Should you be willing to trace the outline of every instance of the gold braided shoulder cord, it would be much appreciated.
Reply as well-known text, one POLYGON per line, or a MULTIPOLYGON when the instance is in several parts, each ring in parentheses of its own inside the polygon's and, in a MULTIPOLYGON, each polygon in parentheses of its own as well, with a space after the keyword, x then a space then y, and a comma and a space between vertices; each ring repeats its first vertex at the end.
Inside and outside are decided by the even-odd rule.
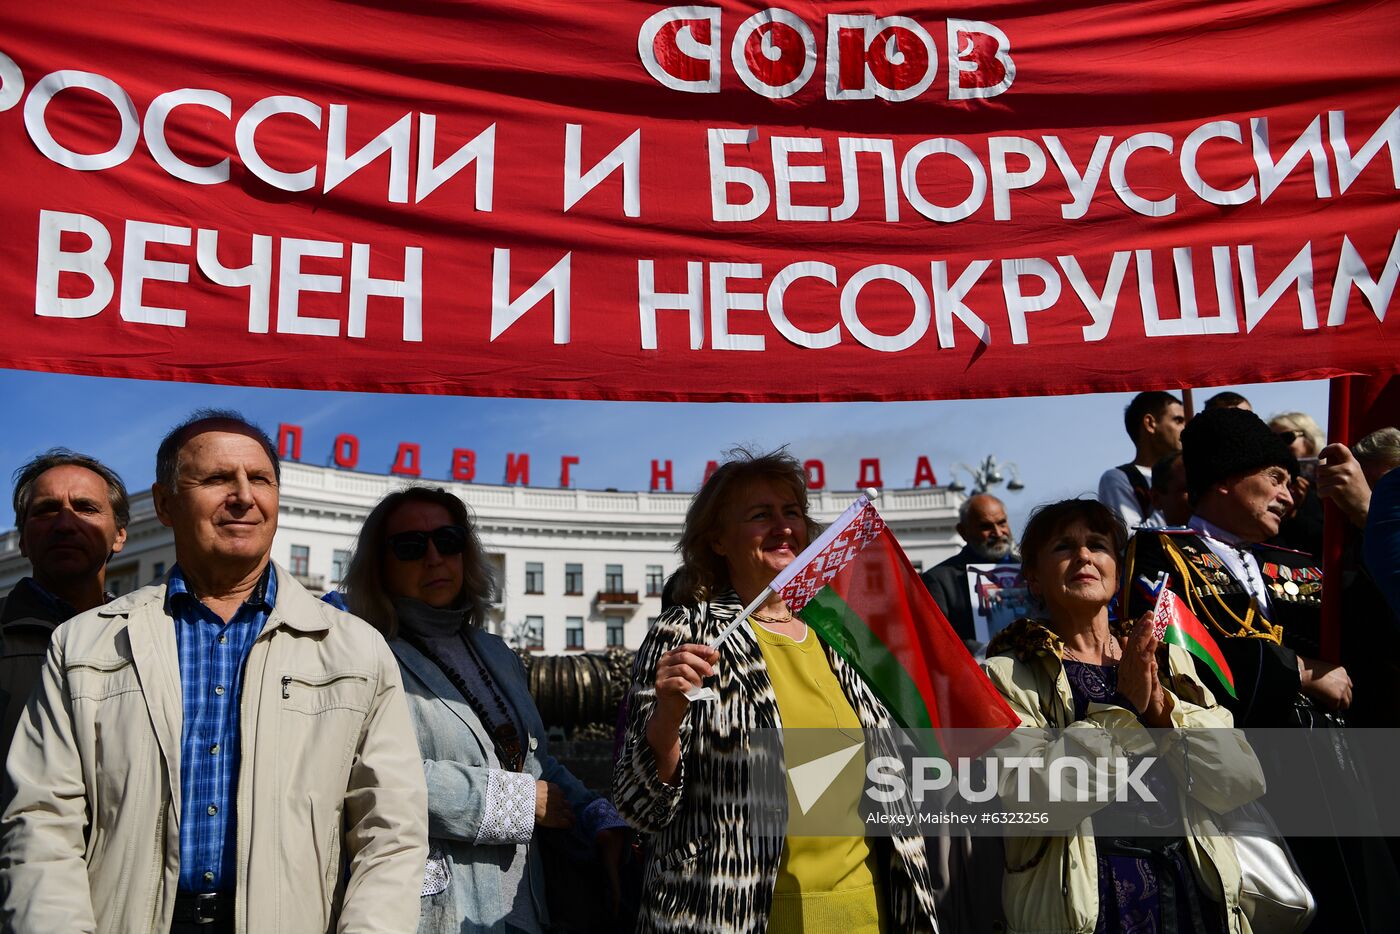
POLYGON ((1187 560, 1176 543, 1167 535, 1161 535, 1161 541, 1165 552, 1179 571, 1190 608, 1222 634, 1232 638, 1262 638, 1280 645, 1282 641, 1282 627, 1270 623, 1259 610, 1257 600, 1252 594, 1249 598, 1249 607, 1243 620, 1234 612, 1219 593, 1207 590, 1211 585, 1202 572, 1187 560), (1206 605, 1207 592, 1218 606, 1221 613, 1236 623, 1238 627, 1235 632, 1229 632, 1217 620, 1206 605), (1194 578, 1195 586, 1187 586, 1187 582, 1194 578))

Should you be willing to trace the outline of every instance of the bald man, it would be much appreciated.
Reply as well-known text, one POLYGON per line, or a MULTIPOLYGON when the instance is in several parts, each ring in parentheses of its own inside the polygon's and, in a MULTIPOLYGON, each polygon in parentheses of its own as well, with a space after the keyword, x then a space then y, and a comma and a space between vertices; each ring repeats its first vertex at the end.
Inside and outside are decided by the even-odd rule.
POLYGON ((966 543, 961 551, 925 572, 922 577, 926 587, 957 633, 964 641, 971 642, 976 638, 966 570, 969 564, 1016 560, 1014 543, 1003 503, 996 497, 983 492, 969 497, 961 504, 956 530, 966 543))

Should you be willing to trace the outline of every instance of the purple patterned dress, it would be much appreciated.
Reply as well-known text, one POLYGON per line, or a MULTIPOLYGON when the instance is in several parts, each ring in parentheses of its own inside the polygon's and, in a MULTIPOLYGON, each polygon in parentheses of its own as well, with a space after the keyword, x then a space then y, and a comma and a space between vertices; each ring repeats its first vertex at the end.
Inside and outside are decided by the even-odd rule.
MULTIPOLYGON (((1183 838, 1162 835, 1110 836, 1096 834, 1100 910, 1094 934, 1225 934, 1223 906, 1200 888, 1189 865, 1183 838)), ((1135 822, 1147 827, 1181 826, 1171 803, 1176 801, 1176 784, 1164 766, 1149 768, 1144 782, 1158 800, 1156 805, 1133 802, 1107 805, 1095 819, 1096 826, 1112 822, 1116 826, 1135 822)), ((1062 660, 1074 702, 1076 720, 1085 718, 1089 702, 1109 703, 1132 710, 1132 703, 1117 693, 1118 668, 1062 660)))

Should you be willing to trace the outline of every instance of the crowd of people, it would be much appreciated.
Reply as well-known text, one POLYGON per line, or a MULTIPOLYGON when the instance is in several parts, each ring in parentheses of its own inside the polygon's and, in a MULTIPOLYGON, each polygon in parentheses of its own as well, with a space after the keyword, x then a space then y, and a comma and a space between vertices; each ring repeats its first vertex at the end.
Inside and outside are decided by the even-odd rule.
MULTIPOLYGON (((520 934, 584 928, 581 918, 606 918, 601 929, 667 932, 1270 932, 1277 916, 1263 913, 1222 816, 1264 794, 1264 767, 1236 726, 1312 730, 1400 724, 1393 684, 1400 613, 1400 429, 1385 428, 1350 446, 1326 444, 1315 422, 1298 412, 1262 421, 1239 394, 1219 393, 1193 419, 1168 392, 1139 394, 1124 413, 1134 459, 1104 472, 1097 496, 1041 505, 1015 541, 1004 504, 986 492, 967 497, 958 511, 963 550, 923 575, 930 594, 1021 723, 1010 742, 1026 757, 1126 730, 1162 753, 1168 767, 1152 778, 1175 809, 1126 815, 1153 833, 1107 832, 1108 802, 1063 812, 1039 833, 980 844, 919 830, 908 795, 873 799, 858 785, 833 785, 839 811, 878 812, 891 833, 811 837, 788 832, 785 806, 758 807, 750 792, 780 768, 756 737, 779 728, 841 731, 864 740, 864 760, 899 755, 897 722, 874 689, 768 585, 818 536, 801 464, 784 452, 736 452, 705 481, 687 511, 666 608, 639 648, 625 696, 611 795, 597 795, 554 758, 518 656, 483 626, 492 575, 468 509, 456 495, 420 484, 389 494, 365 518, 337 607, 269 560, 279 507, 279 454, 265 432, 232 411, 200 411, 170 431, 156 452, 153 506, 174 537, 176 561, 162 581, 114 599, 104 588, 106 563, 125 546, 131 507, 121 478, 93 457, 55 448, 15 472, 14 507, 21 549, 33 568, 0 605, 0 681, 5 769, 0 817, 0 930, 19 932, 484 932, 520 934), (982 640, 973 624, 967 566, 1017 560, 1037 611, 982 640), (1331 500, 1359 535, 1342 582, 1343 659, 1326 659, 1322 629, 1321 504, 1331 500), (1134 583, 1161 575, 1218 642, 1233 683, 1152 629, 1150 595, 1134 583), (546 851, 563 838, 586 847, 601 882, 585 904, 561 901, 546 851), (632 913, 623 910, 629 870, 641 889, 632 913), (1171 737, 1197 730, 1188 752, 1171 737)), ((1339 839, 1294 850, 1316 904, 1315 932, 1389 930, 1400 885, 1388 848, 1374 840, 1339 839)))

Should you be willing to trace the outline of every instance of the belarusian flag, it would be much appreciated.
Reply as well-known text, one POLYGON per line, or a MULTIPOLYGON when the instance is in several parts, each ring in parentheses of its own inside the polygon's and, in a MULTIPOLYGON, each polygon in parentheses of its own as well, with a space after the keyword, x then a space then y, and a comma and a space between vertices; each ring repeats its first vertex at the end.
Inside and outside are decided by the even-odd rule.
POLYGON ((1169 587, 1169 577, 1164 573, 1155 583, 1142 576, 1137 577, 1137 585, 1151 598, 1155 598, 1153 617, 1154 632, 1163 642, 1183 648, 1211 670, 1232 698, 1237 698, 1233 675, 1218 645, 1203 624, 1169 587))
POLYGON ((976 757, 1021 723, 977 664, 929 594, 894 537, 868 498, 863 495, 769 585, 771 590, 781 594, 789 609, 815 629, 864 679, 902 727, 933 732, 945 758, 976 757))

